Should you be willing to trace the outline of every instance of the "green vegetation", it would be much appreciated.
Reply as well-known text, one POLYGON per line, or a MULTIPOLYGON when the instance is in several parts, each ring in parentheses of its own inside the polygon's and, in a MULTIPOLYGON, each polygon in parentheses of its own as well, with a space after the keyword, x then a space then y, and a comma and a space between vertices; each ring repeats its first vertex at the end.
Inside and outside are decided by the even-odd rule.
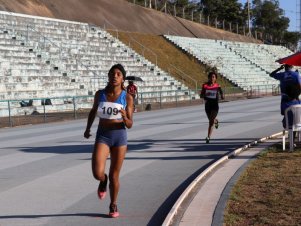
MULTIPOLYGON (((188 55, 179 49, 169 42, 162 36, 153 35, 149 34, 133 33, 125 32, 118 32, 118 38, 124 43, 132 48, 137 52, 153 63, 156 64, 156 56, 158 66, 165 71, 169 72, 169 73, 192 89, 195 89, 196 85, 197 85, 198 90, 203 83, 207 81, 207 74, 213 68, 208 68, 207 66, 203 65, 199 62, 193 57, 188 55)), ((219 77, 218 82, 223 87, 234 87, 228 80, 219 77)), ((116 36, 117 35, 115 31, 109 31, 112 35, 116 36)))
POLYGON ((280 143, 264 152, 254 161, 247 168, 234 187, 231 194, 226 208, 224 225, 271 225, 275 226, 280 225, 301 225, 301 209, 300 205, 301 201, 301 149, 297 149, 292 153, 282 151, 280 143))
POLYGON ((300 33, 296 32, 288 32, 287 30, 289 26, 289 22, 290 22, 289 18, 285 17, 285 11, 279 7, 279 0, 265 1, 257 0, 253 0, 252 9, 252 21, 253 29, 257 31, 260 36, 259 38, 265 40, 270 43, 277 44, 285 44, 288 48, 295 49, 300 38, 300 33))
POLYGON ((272 43, 276 45, 282 44, 293 50, 297 48, 298 41, 300 38, 300 32, 288 32, 289 22, 289 18, 285 16, 284 10, 279 7, 279 0, 250 0, 249 8, 247 2, 243 5, 237 0, 166 0, 162 1, 152 0, 128 0, 129 2, 164 12, 171 15, 184 18, 190 20, 244 35, 248 33, 249 17, 252 25, 251 30, 253 37, 256 37, 264 42, 272 43))

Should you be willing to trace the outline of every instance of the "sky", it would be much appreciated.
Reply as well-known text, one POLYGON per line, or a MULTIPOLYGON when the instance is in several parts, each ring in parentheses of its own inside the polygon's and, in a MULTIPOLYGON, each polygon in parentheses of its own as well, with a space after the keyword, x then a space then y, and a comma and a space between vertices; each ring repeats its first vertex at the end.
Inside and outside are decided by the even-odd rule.
MULTIPOLYGON (((289 18, 290 20, 290 25, 288 30, 291 31, 296 31, 298 30, 297 25, 298 27, 297 19, 300 21, 300 16, 297 17, 297 11, 300 15, 300 8, 301 0, 279 0, 280 6, 280 8, 284 10, 285 12, 285 16, 289 18)), ((248 1, 246 0, 238 0, 243 4, 244 4, 248 1)), ((252 1, 253 0, 250 0, 250 4, 252 1)))

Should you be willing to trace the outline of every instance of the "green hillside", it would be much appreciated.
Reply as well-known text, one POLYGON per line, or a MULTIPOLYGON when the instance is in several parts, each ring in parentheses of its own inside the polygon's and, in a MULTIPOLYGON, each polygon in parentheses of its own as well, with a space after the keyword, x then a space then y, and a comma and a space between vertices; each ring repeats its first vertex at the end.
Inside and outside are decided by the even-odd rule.
MULTIPOLYGON (((185 53, 174 45, 169 42, 162 36, 149 34, 122 32, 118 31, 118 38, 125 44, 131 47, 137 52, 156 65, 156 60, 158 66, 165 71, 167 71, 176 78, 181 81, 185 83, 189 88, 194 89, 197 87, 199 89, 203 83, 207 81, 207 74, 213 68, 209 68, 205 65, 203 65, 199 62, 193 57, 185 53)), ((223 78, 219 77, 218 80, 219 84, 223 87, 233 87, 233 85, 227 80, 223 78)), ((116 31, 109 31, 112 35, 117 36, 116 31)))

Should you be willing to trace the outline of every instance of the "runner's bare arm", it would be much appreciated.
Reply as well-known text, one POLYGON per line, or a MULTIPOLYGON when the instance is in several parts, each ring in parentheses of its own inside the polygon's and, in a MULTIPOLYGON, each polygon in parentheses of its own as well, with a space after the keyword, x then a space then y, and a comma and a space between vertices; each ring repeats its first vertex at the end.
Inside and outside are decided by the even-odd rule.
POLYGON ((128 129, 132 127, 133 123, 133 112, 134 108, 133 97, 129 94, 127 94, 126 98, 127 102, 127 106, 125 110, 123 109, 121 109, 121 113, 123 120, 123 122, 128 129))
POLYGON ((94 121, 97 111, 99 100, 99 92, 98 90, 95 94, 94 98, 94 102, 89 114, 88 118, 87 123, 86 129, 84 133, 84 137, 88 139, 91 135, 90 133, 90 129, 94 121))

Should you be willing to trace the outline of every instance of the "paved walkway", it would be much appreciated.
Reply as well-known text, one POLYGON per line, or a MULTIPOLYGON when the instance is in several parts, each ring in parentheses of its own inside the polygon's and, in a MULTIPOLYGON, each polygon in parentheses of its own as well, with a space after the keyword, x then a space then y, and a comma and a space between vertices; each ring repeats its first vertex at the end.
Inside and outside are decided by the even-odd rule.
POLYGON ((252 159, 263 150, 272 145, 281 141, 281 138, 277 138, 271 139, 250 148, 242 152, 235 157, 228 160, 219 167, 214 172, 201 186, 201 187, 186 210, 179 224, 181 226, 212 226, 223 225, 223 215, 224 209, 233 185, 235 184, 236 180, 245 167, 249 162, 252 159), (234 180, 233 181, 234 175, 236 175, 234 180))

